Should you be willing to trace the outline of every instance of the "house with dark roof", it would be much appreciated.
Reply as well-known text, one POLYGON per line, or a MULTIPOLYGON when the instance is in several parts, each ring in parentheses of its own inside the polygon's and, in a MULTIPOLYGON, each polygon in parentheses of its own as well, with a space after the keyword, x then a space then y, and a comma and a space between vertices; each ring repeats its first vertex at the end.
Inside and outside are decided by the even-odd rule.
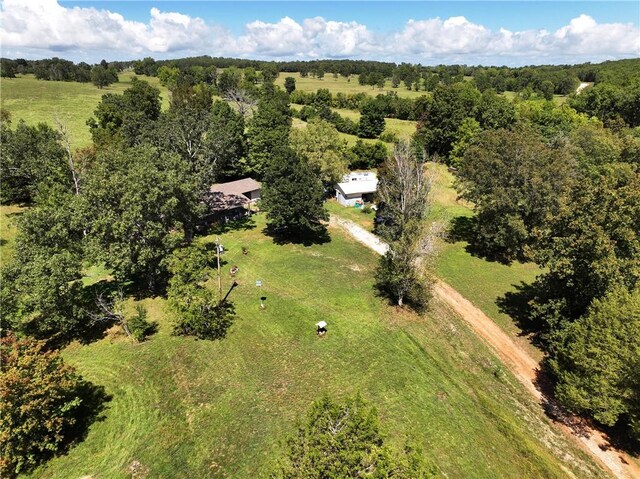
POLYGON ((246 216, 251 213, 251 205, 260 199, 261 187, 261 183, 250 178, 246 178, 235 181, 215 184, 211 186, 209 191, 205 193, 203 201, 207 205, 208 211, 204 221, 208 223, 219 221, 228 221, 246 216))

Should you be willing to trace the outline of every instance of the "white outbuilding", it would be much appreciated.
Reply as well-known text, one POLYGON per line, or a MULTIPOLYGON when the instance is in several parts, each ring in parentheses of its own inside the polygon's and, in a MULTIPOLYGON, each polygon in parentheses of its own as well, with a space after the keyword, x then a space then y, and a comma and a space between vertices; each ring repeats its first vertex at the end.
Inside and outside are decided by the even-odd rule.
POLYGON ((336 185, 336 199, 338 203, 344 206, 351 207, 358 205, 362 205, 366 203, 372 203, 374 199, 374 195, 377 190, 377 185, 378 181, 375 172, 367 171, 362 172, 353 172, 345 176, 342 181, 336 185))

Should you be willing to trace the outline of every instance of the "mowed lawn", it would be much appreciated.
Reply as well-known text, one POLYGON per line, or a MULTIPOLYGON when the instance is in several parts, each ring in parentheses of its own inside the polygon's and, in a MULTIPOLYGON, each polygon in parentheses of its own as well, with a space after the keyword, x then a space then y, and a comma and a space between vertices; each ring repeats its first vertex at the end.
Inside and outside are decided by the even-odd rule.
POLYGON ((357 75, 351 75, 349 79, 339 75, 338 78, 333 78, 332 74, 326 73, 323 79, 314 78, 310 76, 304 78, 300 76, 299 72, 280 72, 274 84, 284 87, 285 77, 293 77, 296 81, 296 89, 306 92, 315 92, 321 88, 327 88, 332 94, 341 93, 349 94, 364 93, 374 97, 380 94, 384 94, 389 91, 396 92, 399 97, 410 98, 416 98, 422 96, 429 95, 430 92, 409 90, 403 85, 396 88, 392 88, 390 80, 386 80, 384 88, 373 87, 369 85, 359 85, 357 75))
MULTIPOLYGON (((510 265, 506 265, 474 256, 467 249, 468 243, 464 241, 453 241, 446 238, 439 242, 439 248, 434 265, 437 276, 446 281, 490 317, 518 343, 534 357, 541 358, 542 354, 536 347, 532 346, 526 337, 521 336, 521 331, 510 316, 500 311, 497 300, 509 292, 515 291, 516 287, 523 283, 531 283, 542 270, 534 263, 523 263, 515 262, 510 265)), ((430 213, 431 220, 442 221, 449 226, 456 217, 470 217, 474 214, 470 205, 458 200, 456 191, 453 186, 454 177, 443 164, 430 164, 430 171, 434 179, 434 186, 432 192, 432 207, 430 213)), ((355 221, 368 230, 373 228, 373 213, 366 214, 356 208, 344 208, 332 200, 327 203, 330 213, 355 221)))
MULTIPOLYGON (((124 72, 119 75, 119 83, 100 89, 91 83, 65 82, 38 80, 32 75, 26 75, 11 79, 2 78, 1 84, 0 106, 10 112, 14 125, 22 118, 27 124, 34 125, 41 122, 45 122, 55 128, 57 117, 63 122, 68 130, 73 148, 91 145, 91 136, 86 121, 93 116, 93 112, 104 94, 111 93, 121 93, 131 86, 131 79, 136 75, 132 72, 124 72)), ((164 108, 168 107, 168 93, 156 77, 137 76, 138 78, 147 81, 152 85, 160 89, 164 108)))
POLYGON ((85 439, 65 455, 53 459, 31 475, 40 478, 127 478, 132 461, 139 461, 152 478, 234 477, 239 478, 266 477, 273 461, 283 449, 282 439, 293 432, 296 418, 306 412, 313 400, 326 393, 336 397, 359 393, 376 406, 390 442, 399 448, 408 438, 420 445, 438 477, 511 478, 566 478, 568 469, 579 478, 602 477, 593 464, 552 429, 524 390, 468 328, 443 305, 434 301, 425 316, 395 310, 373 294, 372 275, 378 256, 333 229, 330 242, 318 246, 277 245, 262 233, 264 218, 257 215, 255 228, 221 234, 225 246, 224 287, 230 286, 229 267, 237 264, 239 286, 232 294, 239 317, 223 341, 202 341, 170 335, 171 326, 161 298, 143 300, 152 318, 160 322, 159 332, 142 344, 131 344, 118 337, 108 337, 88 345, 72 344, 63 352, 66 360, 112 396, 101 421, 94 423, 85 439), (322 340, 315 336, 315 322, 327 320, 329 333, 322 340), (266 296, 264 311, 259 309, 259 297, 266 296), (261 289, 255 286, 256 279, 263 282, 261 289), (246 256, 241 253, 241 247, 249 248, 246 256))

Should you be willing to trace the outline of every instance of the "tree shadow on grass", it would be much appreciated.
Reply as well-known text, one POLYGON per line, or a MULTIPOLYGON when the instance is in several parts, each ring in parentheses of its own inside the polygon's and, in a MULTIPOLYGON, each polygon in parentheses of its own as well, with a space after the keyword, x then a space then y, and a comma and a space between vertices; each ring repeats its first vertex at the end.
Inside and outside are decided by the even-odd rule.
MULTIPOLYGON (((504 251, 498 248, 491 248, 487 245, 484 245, 479 242, 475 233, 477 222, 477 217, 461 216, 457 216, 451 220, 446 238, 449 243, 466 242, 465 251, 471 255, 488 261, 500 263, 506 265, 512 264, 513 259, 505 256, 504 251)), ((522 261, 526 258, 515 258, 522 261)))
POLYGON ((319 225, 316 229, 310 230, 312 229, 296 231, 284 229, 279 229, 267 226, 267 227, 263 229, 263 234, 272 238, 275 244, 281 245, 288 244, 299 244, 305 246, 309 246, 328 243, 331 239, 327 227, 324 225, 319 225))
POLYGON ((93 423, 105 421, 106 417, 105 412, 108 404, 114 397, 108 394, 103 386, 97 385, 85 380, 82 380, 75 392, 75 396, 81 401, 79 406, 75 411, 74 416, 76 420, 74 424, 69 426, 62 431, 62 435, 63 439, 56 451, 41 451, 34 456, 35 464, 29 464, 25 469, 21 470, 21 474, 30 472, 40 465, 54 457, 68 454, 74 447, 85 440, 93 423))
POLYGON ((96 422, 104 421, 106 418, 105 412, 107 408, 107 404, 113 399, 113 396, 107 393, 104 386, 94 384, 88 381, 83 381, 78 392, 78 396, 82 401, 78 411, 76 424, 70 429, 68 434, 69 440, 68 447, 85 440, 91 425, 96 422))
MULTIPOLYGON (((640 456, 640 443, 629 435, 629 428, 625 426, 624 421, 620 421, 615 425, 610 427, 599 424, 588 418, 571 412, 562 405, 555 396, 556 381, 546 358, 541 363, 536 375, 534 382, 535 387, 543 394, 541 404, 546 414, 552 421, 560 423, 570 429, 576 436, 588 438, 592 433, 592 428, 604 433, 607 442, 599 447, 606 450, 612 447, 636 457, 640 456)), ((621 461, 625 462, 625 458, 621 457, 621 461)))
POLYGON ((232 231, 245 231, 253 229, 257 226, 253 216, 247 216, 232 221, 216 223, 204 228, 202 232, 203 235, 220 235, 228 233, 232 231))
POLYGON ((448 242, 453 243, 463 241, 469 243, 473 241, 475 222, 475 218, 467 216, 458 216, 451 219, 446 239, 448 242))
POLYGON ((518 285, 513 285, 516 290, 507 292, 502 296, 496 299, 496 303, 500 312, 507 315, 513 319, 518 327, 521 331, 520 336, 530 336, 532 343, 539 347, 543 346, 541 339, 542 329, 542 325, 532 317, 532 300, 539 296, 539 287, 535 282, 530 284, 521 281, 518 285))

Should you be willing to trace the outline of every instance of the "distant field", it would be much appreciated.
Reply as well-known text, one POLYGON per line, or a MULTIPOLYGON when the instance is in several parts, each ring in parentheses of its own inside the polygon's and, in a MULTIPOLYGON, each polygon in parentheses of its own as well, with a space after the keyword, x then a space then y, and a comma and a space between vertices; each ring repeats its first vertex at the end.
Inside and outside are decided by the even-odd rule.
MULTIPOLYGON (((554 94, 553 99, 553 100, 556 104, 560 105, 565 103, 567 99, 567 96, 563 95, 558 95, 554 94)), ((504 91, 504 92, 500 94, 502 95, 508 99, 513 101, 517 96, 517 92, 509 91, 504 91)))
MULTIPOLYGON (((393 132, 397 134, 399 139, 410 139, 416 128, 416 122, 407 120, 401 120, 393 118, 386 118, 385 121, 386 125, 385 132, 393 132)), ((332 109, 341 115, 346 118, 358 121, 360 117, 360 113, 356 111, 347 109, 332 109)), ((348 146, 353 146, 358 139, 355 135, 351 135, 343 133, 339 133, 340 137, 347 141, 348 146)), ((297 128, 306 126, 306 122, 294 118, 293 126, 297 128)), ((291 104, 292 108, 299 110, 303 106, 298 104, 291 104)), ((363 139, 363 141, 370 143, 375 143, 378 139, 363 139)), ((394 146, 390 143, 386 143, 390 147, 394 146)))
MULTIPOLYGON (((12 122, 17 123, 21 118, 28 124, 36 124, 40 122, 45 122, 55 127, 56 114, 67 127, 71 138, 73 147, 82 147, 91 144, 91 136, 85 122, 91 117, 103 94, 110 93, 120 93, 130 86, 134 72, 124 72, 119 75, 120 82, 112 85, 101 90, 90 83, 65 82, 38 80, 32 75, 27 75, 12 79, 2 78, 0 85, 1 89, 0 106, 8 110, 12 115, 12 122)), ((160 88, 164 107, 168 107, 168 96, 166 88, 161 86, 158 79, 154 77, 138 76, 154 86, 160 88)))
POLYGON ((351 75, 350 79, 340 76, 336 79, 330 74, 326 74, 323 79, 312 78, 311 76, 304 78, 297 72, 292 73, 280 72, 275 83, 284 88, 284 82, 286 77, 293 77, 296 81, 296 89, 306 92, 315 92, 321 88, 325 88, 334 94, 340 92, 347 94, 353 94, 362 92, 375 97, 379 94, 383 94, 389 91, 396 92, 400 97, 409 98, 415 98, 429 94, 429 92, 408 90, 403 85, 396 88, 391 88, 391 81, 387 80, 384 88, 380 89, 376 87, 359 85, 357 75, 351 75))
POLYGON ((378 256, 336 230, 331 230, 331 242, 316 246, 278 245, 263 235, 264 218, 259 214, 254 228, 221 234, 225 252, 224 284, 229 285, 228 267, 239 265, 238 287, 232 294, 239 316, 225 341, 210 342, 172 336, 163 298, 144 299, 150 318, 159 322, 159 332, 143 344, 133 345, 114 335, 88 345, 72 344, 63 353, 85 378, 103 386, 112 397, 101 421, 94 423, 86 439, 31 475, 38 478, 128 478, 128 466, 136 460, 149 469, 149 477, 265 477, 274 459, 282 449, 282 439, 293 431, 295 418, 304 413, 314 399, 326 392, 338 397, 359 392, 376 406, 391 443, 399 448, 408 437, 420 445, 438 477, 511 478, 565 478, 569 469, 579 478, 602 477, 590 462, 550 426, 518 381, 507 372, 489 350, 447 307, 435 301, 426 316, 397 311, 373 294, 372 275, 378 256), (323 340, 316 337, 314 322, 327 320, 329 332, 323 340), (266 310, 260 311, 258 297, 266 296, 266 310), (255 288, 256 279, 264 281, 261 289, 255 288), (241 247, 248 247, 248 255, 241 254, 241 247))

